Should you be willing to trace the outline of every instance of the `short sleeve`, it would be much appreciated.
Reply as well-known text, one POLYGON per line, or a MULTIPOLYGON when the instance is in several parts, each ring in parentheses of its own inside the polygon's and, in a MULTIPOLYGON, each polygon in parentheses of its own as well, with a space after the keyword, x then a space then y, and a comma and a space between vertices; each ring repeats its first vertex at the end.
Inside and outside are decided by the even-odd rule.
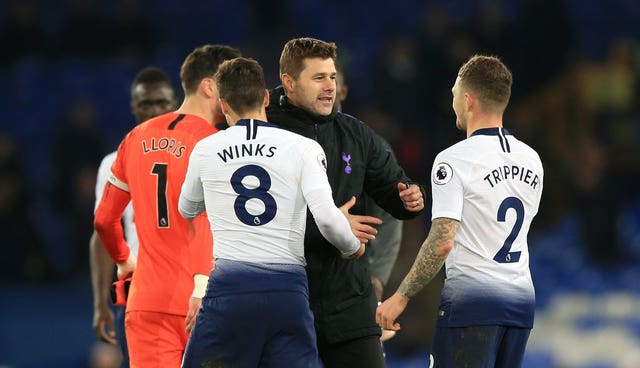
POLYGON ((96 180, 95 193, 95 200, 94 211, 98 206, 103 193, 104 187, 108 180, 111 175, 111 167, 115 159, 115 152, 104 157, 99 167, 96 180))
POLYGON ((135 130, 127 135, 120 144, 117 152, 115 160, 111 167, 111 174, 108 179, 108 181, 117 187, 125 191, 129 192, 128 181, 126 175, 125 164, 125 160, 127 156, 127 146, 131 136, 135 130))
POLYGON ((305 195, 318 189, 325 189, 328 187, 331 192, 331 188, 326 174, 327 166, 327 161, 323 148, 316 142, 311 140, 307 140, 308 144, 303 146, 301 168, 301 188, 304 196, 305 195))
POLYGON ((436 158, 432 167, 431 173, 432 195, 432 219, 439 218, 449 218, 460 221, 461 219, 464 196, 462 176, 463 170, 460 163, 453 158, 441 153, 436 158))

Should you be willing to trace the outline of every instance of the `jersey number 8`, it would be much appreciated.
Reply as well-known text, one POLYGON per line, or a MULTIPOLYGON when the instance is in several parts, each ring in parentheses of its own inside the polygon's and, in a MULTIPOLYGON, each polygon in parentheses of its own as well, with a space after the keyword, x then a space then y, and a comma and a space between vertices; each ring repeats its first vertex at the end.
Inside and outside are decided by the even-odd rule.
POLYGON ((267 192, 271 186, 271 178, 268 172, 262 167, 255 165, 246 165, 236 170, 233 174, 230 180, 233 189, 238 195, 234 203, 234 210, 237 217, 242 223, 251 226, 259 226, 264 225, 271 221, 275 217, 277 210, 277 205, 274 197, 267 192), (246 207, 248 201, 253 199, 261 201, 264 205, 264 212, 260 214, 250 214, 246 207), (258 186, 254 188, 248 188, 241 182, 248 176, 253 176, 257 178, 259 182, 258 186))

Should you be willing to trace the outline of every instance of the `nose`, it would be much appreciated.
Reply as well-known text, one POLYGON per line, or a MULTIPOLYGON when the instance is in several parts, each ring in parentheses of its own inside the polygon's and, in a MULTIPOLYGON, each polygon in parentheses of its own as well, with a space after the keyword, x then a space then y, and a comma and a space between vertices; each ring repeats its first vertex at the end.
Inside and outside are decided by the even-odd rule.
POLYGON ((336 89, 336 80, 331 78, 327 78, 326 81, 323 86, 325 90, 331 91, 336 89))

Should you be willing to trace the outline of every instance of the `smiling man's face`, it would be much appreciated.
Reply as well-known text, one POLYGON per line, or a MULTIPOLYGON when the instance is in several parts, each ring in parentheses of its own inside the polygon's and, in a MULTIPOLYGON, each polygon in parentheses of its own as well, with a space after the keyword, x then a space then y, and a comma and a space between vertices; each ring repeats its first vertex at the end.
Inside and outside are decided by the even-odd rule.
POLYGON ((308 58, 304 60, 304 68, 297 79, 293 80, 292 87, 287 96, 292 104, 305 110, 315 115, 320 115, 325 116, 331 114, 336 96, 336 69, 333 59, 329 58, 325 59, 319 58, 308 58))

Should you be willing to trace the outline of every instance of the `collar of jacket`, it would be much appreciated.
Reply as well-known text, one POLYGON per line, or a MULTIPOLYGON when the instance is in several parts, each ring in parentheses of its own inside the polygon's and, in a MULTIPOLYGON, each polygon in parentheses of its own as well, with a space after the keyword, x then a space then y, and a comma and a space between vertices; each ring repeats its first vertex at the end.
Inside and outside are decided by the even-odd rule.
POLYGON ((309 124, 323 124, 331 122, 336 118, 338 112, 333 110, 331 114, 325 116, 312 114, 305 110, 291 104, 288 99, 284 91, 284 88, 280 85, 272 90, 270 98, 270 106, 278 106, 279 110, 290 113, 296 117, 302 122, 309 124))

